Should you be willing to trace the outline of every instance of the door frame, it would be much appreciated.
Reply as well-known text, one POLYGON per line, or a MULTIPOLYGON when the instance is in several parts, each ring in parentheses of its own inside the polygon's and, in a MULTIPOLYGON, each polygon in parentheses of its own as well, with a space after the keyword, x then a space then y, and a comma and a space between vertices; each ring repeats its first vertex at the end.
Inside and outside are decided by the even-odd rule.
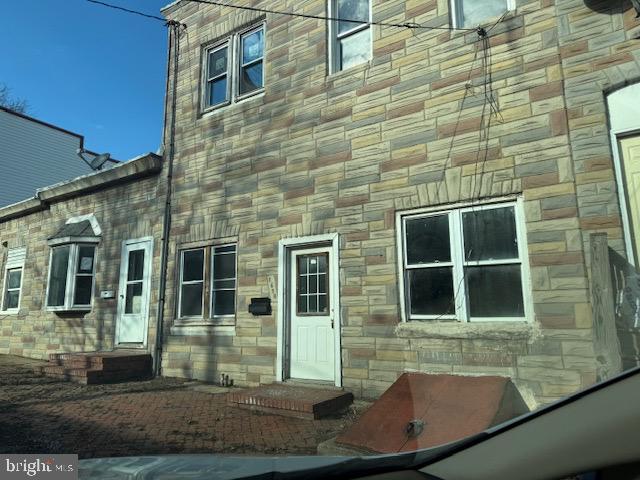
POLYGON ((610 140, 613 154, 614 164, 614 170, 622 223, 623 235, 628 262, 638 267, 639 266, 637 260, 635 250, 635 244, 631 229, 632 229, 629 207, 628 189, 625 181, 623 159, 621 154, 619 141, 628 136, 640 136, 640 129, 628 129, 616 131, 612 129, 610 132, 610 140))
POLYGON ((329 247, 331 252, 329 267, 335 274, 330 276, 330 291, 335 293, 330 296, 330 305, 334 312, 334 385, 342 388, 341 335, 340 287, 339 252, 339 233, 333 233, 302 237, 281 239, 278 244, 278 262, 277 309, 276 315, 277 335, 276 381, 282 382, 289 378, 290 345, 290 327, 291 323, 290 308, 290 294, 291 276, 290 271, 291 251, 296 249, 329 247))
POLYGON ((144 329, 143 342, 141 345, 123 344, 130 348, 135 348, 146 349, 148 343, 149 325, 149 312, 151 300, 152 267, 153 253, 153 246, 154 240, 152 236, 148 236, 138 238, 125 240, 122 242, 120 262, 119 282, 117 292, 116 326, 115 331, 114 348, 118 348, 121 344, 119 341, 120 320, 124 304, 121 300, 121 292, 126 284, 126 280, 124 273, 127 268, 123 268, 123 261, 125 257, 127 246, 146 242, 149 246, 149 254, 145 260, 144 270, 146 274, 147 278, 146 292, 145 293, 147 300, 143 314, 144 320, 144 329))

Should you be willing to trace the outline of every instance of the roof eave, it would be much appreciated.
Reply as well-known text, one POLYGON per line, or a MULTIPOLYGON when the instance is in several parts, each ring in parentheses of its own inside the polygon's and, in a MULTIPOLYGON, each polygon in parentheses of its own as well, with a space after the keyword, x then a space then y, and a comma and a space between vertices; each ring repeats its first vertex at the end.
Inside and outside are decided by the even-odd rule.
POLYGON ((4 207, 0 209, 0 223, 38 211, 46 209, 49 204, 59 201, 112 187, 118 185, 127 183, 139 178, 153 175, 160 172, 162 167, 162 157, 152 153, 147 154, 105 170, 86 175, 37 190, 35 197, 4 207))

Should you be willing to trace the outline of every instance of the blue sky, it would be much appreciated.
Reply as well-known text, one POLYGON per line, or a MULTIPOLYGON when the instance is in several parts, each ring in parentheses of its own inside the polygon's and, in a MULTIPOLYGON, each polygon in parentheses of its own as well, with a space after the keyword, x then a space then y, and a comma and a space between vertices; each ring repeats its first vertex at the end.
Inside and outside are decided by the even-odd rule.
MULTIPOLYGON (((113 10, 81 0, 21 0, 5 5, 0 40, 0 81, 11 89, 13 96, 26 99, 29 104, 28 114, 85 136, 85 147, 96 152, 110 152, 114 158, 124 160, 145 152, 158 150, 161 137, 164 91, 166 79, 167 33, 163 23, 113 10)), ((160 10, 170 0, 107 0, 107 2, 158 15, 160 10)))

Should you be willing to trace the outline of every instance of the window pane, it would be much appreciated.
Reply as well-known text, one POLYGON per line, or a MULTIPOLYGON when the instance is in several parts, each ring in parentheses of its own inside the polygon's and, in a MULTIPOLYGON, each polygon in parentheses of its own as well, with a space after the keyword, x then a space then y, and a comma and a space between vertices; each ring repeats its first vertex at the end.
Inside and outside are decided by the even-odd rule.
POLYGON ((91 246, 79 246, 78 251, 78 258, 77 273, 92 273, 93 271, 94 256, 95 252, 95 247, 91 246))
POLYGON ((261 61, 246 67, 242 67, 241 71, 240 86, 240 94, 244 94, 262 88, 263 84, 263 62, 261 61))
POLYGON ((226 315, 231 315, 235 314, 235 290, 225 290, 221 291, 213 291, 213 316, 226 315))
POLYGON ((192 281, 203 280, 204 256, 204 249, 199 249, 197 250, 183 251, 183 281, 192 281))
POLYGON ((222 279, 235 278, 236 274, 235 270, 236 260, 236 254, 218 254, 214 255, 213 262, 213 279, 222 279))
POLYGON ((327 312, 327 296, 325 295, 319 295, 318 298, 318 310, 321 312, 327 312))
POLYGON ((464 27, 473 28, 478 26, 488 19, 502 15, 507 9, 507 0, 458 0, 460 7, 461 20, 464 27))
POLYGON ((314 256, 308 256, 308 263, 309 273, 317 273, 318 259, 318 257, 314 256))
POLYGON ((181 294, 181 309, 180 316, 202 316, 202 305, 203 283, 198 283, 196 284, 192 284, 182 285, 181 294))
POLYGON ((408 271, 410 291, 410 310, 411 314, 429 315, 455 314, 454 294, 452 270, 449 266, 445 268, 434 268, 416 269, 408 271))
POLYGON ((128 281, 143 280, 145 252, 143 248, 140 250, 134 250, 129 252, 128 264, 127 279, 128 281))
POLYGON ((222 48, 217 50, 209 53, 209 63, 208 78, 212 78, 227 72, 227 54, 228 50, 226 46, 222 48))
POLYGON ((524 311, 520 269, 520 265, 495 265, 493 266, 470 267, 465 270, 468 288, 468 298, 471 317, 524 317, 524 311))
POLYGON ((141 313, 142 303, 142 282, 135 282, 137 283, 128 284, 126 290, 125 313, 128 314, 137 314, 141 313))
POLYGON ((8 288, 12 289, 16 288, 20 288, 22 270, 20 269, 13 269, 8 272, 7 287, 8 288))
MULTIPOLYGON (((369 4, 368 0, 337 0, 337 13, 338 18, 343 19, 367 21, 369 20, 369 4)), ((351 29, 358 25, 358 23, 340 21, 338 28, 339 33, 342 33, 351 29)))
POLYGON ((321 293, 326 293, 327 291, 327 280, 328 276, 325 274, 319 274, 318 277, 318 292, 321 293))
POLYGON ((48 306, 64 306, 69 256, 70 246, 55 247, 52 251, 50 270, 49 289, 47 303, 48 306))
POLYGON ((213 288, 214 289, 235 289, 235 285, 236 283, 235 279, 231 280, 224 280, 220 281, 218 280, 214 281, 213 288))
POLYGON ((13 291, 7 291, 6 294, 5 298, 4 309, 13 309, 18 308, 19 298, 19 293, 18 289, 13 291))
POLYGON ((259 30, 242 37, 242 58, 241 62, 243 65, 259 58, 263 57, 263 37, 264 33, 262 29, 259 30))
MULTIPOLYGON (((309 289, 308 293, 314 294, 318 292, 317 280, 317 276, 315 275, 311 275, 308 277, 309 283, 309 289)), ((302 277, 301 281, 304 281, 304 277, 302 277)))
POLYGON ((327 257, 329 257, 325 254, 318 257, 318 272, 321 273, 326 273, 327 271, 327 257))
POLYGON ((316 295, 312 295, 308 297, 309 306, 308 310, 310 313, 313 312, 318 312, 317 297, 316 295))
POLYGON ((462 214, 463 222, 465 253, 466 260, 486 260, 497 259, 518 258, 518 247, 516 233, 515 216, 514 207, 508 207, 466 212, 462 214))
POLYGON ((224 103, 227 99, 227 77, 225 76, 213 81, 209 82, 208 86, 209 90, 209 99, 208 97, 209 106, 218 105, 216 104, 224 103))
POLYGON ((75 279, 76 283, 73 304, 76 305, 90 305, 91 303, 93 276, 84 275, 82 276, 76 276, 75 279))
POLYGON ((371 53, 371 36, 370 27, 364 30, 349 36, 341 40, 341 69, 346 69, 352 66, 368 61, 371 53))
POLYGON ((411 265, 423 263, 446 262, 450 261, 449 218, 447 214, 406 220, 407 263, 411 265))
POLYGON ((236 246, 235 244, 233 245, 227 245, 218 247, 214 247, 214 252, 216 253, 229 252, 235 252, 236 250, 236 246))

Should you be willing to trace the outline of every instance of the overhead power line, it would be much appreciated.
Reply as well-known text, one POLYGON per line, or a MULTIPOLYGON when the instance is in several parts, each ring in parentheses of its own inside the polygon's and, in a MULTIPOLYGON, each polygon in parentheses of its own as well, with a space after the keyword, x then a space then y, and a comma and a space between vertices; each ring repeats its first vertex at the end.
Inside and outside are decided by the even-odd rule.
POLYGON ((363 20, 349 19, 291 12, 287 12, 262 8, 245 6, 234 5, 229 3, 225 3, 213 0, 185 0, 192 3, 207 4, 236 9, 268 14, 282 15, 300 18, 343 22, 390 27, 414 29, 439 30, 445 30, 450 31, 454 30, 469 31, 475 31, 475 28, 459 28, 447 27, 427 26, 412 22, 399 23, 377 22, 363 20))
POLYGON ((145 13, 138 11, 115 5, 104 2, 97 0, 85 0, 88 2, 100 5, 117 10, 123 11, 128 13, 133 14, 144 17, 161 21, 166 23, 166 19, 162 17, 150 14, 145 13))
MULTIPOLYGON (((441 26, 428 26, 413 22, 395 23, 360 20, 290 12, 246 6, 242 6, 211 0, 184 0, 194 3, 212 5, 259 13, 279 15, 301 18, 327 21, 346 22, 356 24, 377 25, 375 26, 402 28, 412 29, 456 31, 475 31, 475 28, 457 28, 441 26)), ((132 14, 160 21, 166 23, 166 19, 162 17, 115 5, 98 0, 85 0, 89 2, 132 14)))

